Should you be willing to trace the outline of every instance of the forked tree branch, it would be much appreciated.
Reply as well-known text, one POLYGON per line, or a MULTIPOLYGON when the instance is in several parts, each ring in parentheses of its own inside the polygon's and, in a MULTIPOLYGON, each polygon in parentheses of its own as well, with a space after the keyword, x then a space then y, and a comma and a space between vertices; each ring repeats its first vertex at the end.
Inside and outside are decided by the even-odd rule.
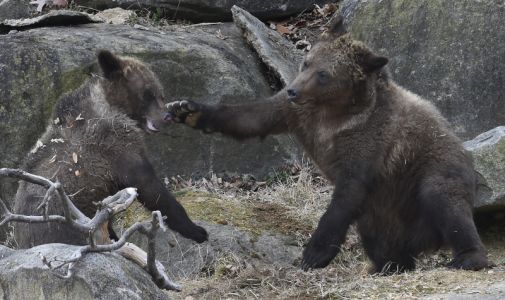
POLYGON ((49 201, 45 199, 51 190, 56 191, 59 196, 60 196, 65 213, 64 217, 68 219, 73 218, 78 219, 87 219, 87 217, 76 207, 65 193, 63 188, 59 182, 53 182, 50 180, 41 176, 35 175, 18 169, 0 168, 0 177, 8 177, 15 178, 46 187, 49 190, 44 198, 43 203, 49 201))
POLYGON ((85 254, 93 252, 109 252, 113 251, 134 262, 143 268, 150 274, 157 286, 163 289, 180 291, 181 287, 170 280, 166 274, 163 266, 155 258, 155 239, 158 229, 166 230, 160 211, 152 212, 152 221, 138 222, 129 227, 116 242, 112 242, 108 236, 108 232, 100 229, 105 227, 114 215, 127 209, 137 197, 137 192, 135 188, 126 188, 106 198, 97 204, 98 210, 92 220, 84 215, 72 202, 59 182, 53 182, 46 178, 17 169, 0 168, 0 177, 8 177, 15 178, 46 187, 47 191, 38 208, 44 214, 40 216, 30 216, 11 213, 4 202, 0 198, 0 226, 9 222, 39 223, 48 222, 56 222, 63 223, 80 231, 84 236, 88 237, 89 244, 81 247, 68 259, 62 261, 57 265, 52 264, 58 260, 50 261, 43 257, 43 262, 54 271, 67 265, 66 275, 55 274, 60 277, 67 278, 72 277, 74 267, 85 254), (126 241, 136 231, 148 236, 148 254, 137 246, 126 241), (63 209, 63 215, 48 215, 48 203, 55 198, 60 199, 63 209))

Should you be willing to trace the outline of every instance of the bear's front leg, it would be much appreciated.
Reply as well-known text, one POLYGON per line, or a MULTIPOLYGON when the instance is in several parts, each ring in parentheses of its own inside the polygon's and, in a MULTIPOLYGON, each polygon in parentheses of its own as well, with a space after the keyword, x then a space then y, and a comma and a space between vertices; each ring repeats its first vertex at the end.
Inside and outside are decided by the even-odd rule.
POLYGON ((114 169, 117 177, 122 186, 127 187, 134 187, 138 189, 138 200, 148 209, 152 211, 159 210, 163 216, 166 216, 166 222, 169 228, 179 233, 185 237, 200 243, 207 241, 208 235, 205 229, 197 225, 190 219, 182 205, 176 199, 165 187, 157 176, 152 166, 145 156, 134 153, 127 153, 115 160, 114 169))
POLYGON ((330 205, 321 218, 318 225, 309 242, 303 252, 303 258, 301 266, 303 270, 326 267, 339 252, 341 244, 344 242, 347 231, 351 223, 358 218, 363 208, 363 204, 373 185, 373 173, 362 163, 351 164, 351 163, 347 165, 339 168, 335 188, 330 205))
POLYGON ((210 105, 198 103, 190 101, 180 101, 172 102, 167 105, 168 110, 175 122, 179 123, 183 123, 195 129, 199 129, 206 133, 219 132, 225 135, 238 139, 243 139, 257 137, 265 137, 272 134, 277 134, 287 132, 288 128, 286 114, 286 101, 281 93, 268 99, 260 101, 253 101, 241 104, 224 104, 210 105))
POLYGON ((334 206, 332 200, 332 203, 320 220, 317 228, 303 251, 302 269, 306 271, 313 268, 325 268, 338 253, 346 235, 346 233, 350 224, 350 218, 344 214, 339 213, 334 206))

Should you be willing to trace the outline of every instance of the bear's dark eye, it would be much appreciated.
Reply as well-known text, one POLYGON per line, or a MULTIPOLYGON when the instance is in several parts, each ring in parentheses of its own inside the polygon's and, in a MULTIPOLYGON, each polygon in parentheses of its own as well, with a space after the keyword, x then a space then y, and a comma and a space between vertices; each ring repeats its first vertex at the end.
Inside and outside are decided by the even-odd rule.
POLYGON ((317 76, 318 82, 322 85, 323 85, 327 84, 330 78, 330 74, 326 71, 319 71, 317 72, 317 76))

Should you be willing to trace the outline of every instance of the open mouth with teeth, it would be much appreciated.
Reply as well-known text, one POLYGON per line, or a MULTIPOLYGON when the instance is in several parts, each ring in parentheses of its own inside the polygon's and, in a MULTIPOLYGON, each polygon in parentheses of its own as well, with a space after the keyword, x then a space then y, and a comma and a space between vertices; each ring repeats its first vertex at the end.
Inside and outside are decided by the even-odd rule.
POLYGON ((146 128, 147 128, 149 132, 154 132, 152 133, 158 132, 160 131, 150 119, 146 119, 146 128))
POLYGON ((144 130, 148 132, 149 133, 155 133, 160 131, 160 126, 163 127, 171 123, 172 119, 172 115, 167 112, 162 115, 162 118, 157 119, 153 119, 147 116, 143 117, 145 118, 144 130))

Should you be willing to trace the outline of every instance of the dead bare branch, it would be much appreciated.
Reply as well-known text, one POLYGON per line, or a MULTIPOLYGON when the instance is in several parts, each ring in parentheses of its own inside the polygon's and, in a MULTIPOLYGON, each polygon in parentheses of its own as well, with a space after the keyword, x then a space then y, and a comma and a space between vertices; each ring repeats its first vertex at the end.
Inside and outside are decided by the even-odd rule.
POLYGON ((172 282, 165 273, 164 268, 160 263, 155 260, 156 255, 155 252, 155 245, 156 239, 155 239, 158 229, 166 230, 160 211, 154 211, 152 214, 152 222, 147 234, 148 240, 147 267, 148 272, 152 276, 154 281, 160 288, 169 289, 169 290, 174 289, 180 291, 180 286, 172 282))
POLYGON ((89 244, 81 247, 68 259, 62 260, 54 259, 50 261, 42 257, 43 263, 55 271, 67 265, 66 275, 55 273, 58 277, 69 278, 73 275, 75 266, 87 253, 98 252, 109 252, 114 251, 137 264, 147 271, 152 277, 157 286, 163 289, 180 291, 181 287, 170 280, 166 274, 163 266, 155 258, 155 236, 160 227, 164 232, 165 228, 163 218, 159 211, 152 212, 152 221, 138 222, 129 227, 115 243, 109 239, 107 230, 103 231, 99 229, 106 227, 112 216, 127 209, 137 197, 137 192, 135 188, 126 188, 106 198, 97 204, 98 210, 92 220, 84 215, 72 202, 59 182, 53 182, 46 178, 17 169, 0 168, 0 177, 8 177, 15 178, 46 187, 47 191, 37 210, 43 210, 43 216, 30 216, 11 213, 4 202, 0 198, 0 226, 9 222, 41 223, 46 222, 58 222, 66 224, 78 230, 88 237, 89 244), (136 231, 148 236, 148 254, 137 246, 126 241, 136 231), (55 198, 60 199, 63 209, 63 216, 57 215, 48 215, 48 203, 55 198), (60 262, 56 266, 54 262, 60 262))
POLYGON ((47 218, 48 214, 48 204, 52 197, 55 192, 56 187, 53 185, 49 187, 43 199, 40 204, 37 208, 38 211, 42 211, 45 217, 47 218))
POLYGON ((61 198, 63 207, 65 211, 65 218, 70 219, 74 218, 78 220, 89 219, 76 207, 65 193, 63 188, 59 182, 54 182, 44 177, 28 173, 22 170, 17 169, 1 168, 0 171, 0 177, 8 177, 15 178, 46 187, 48 190, 46 196, 49 192, 49 190, 54 190, 61 198))

